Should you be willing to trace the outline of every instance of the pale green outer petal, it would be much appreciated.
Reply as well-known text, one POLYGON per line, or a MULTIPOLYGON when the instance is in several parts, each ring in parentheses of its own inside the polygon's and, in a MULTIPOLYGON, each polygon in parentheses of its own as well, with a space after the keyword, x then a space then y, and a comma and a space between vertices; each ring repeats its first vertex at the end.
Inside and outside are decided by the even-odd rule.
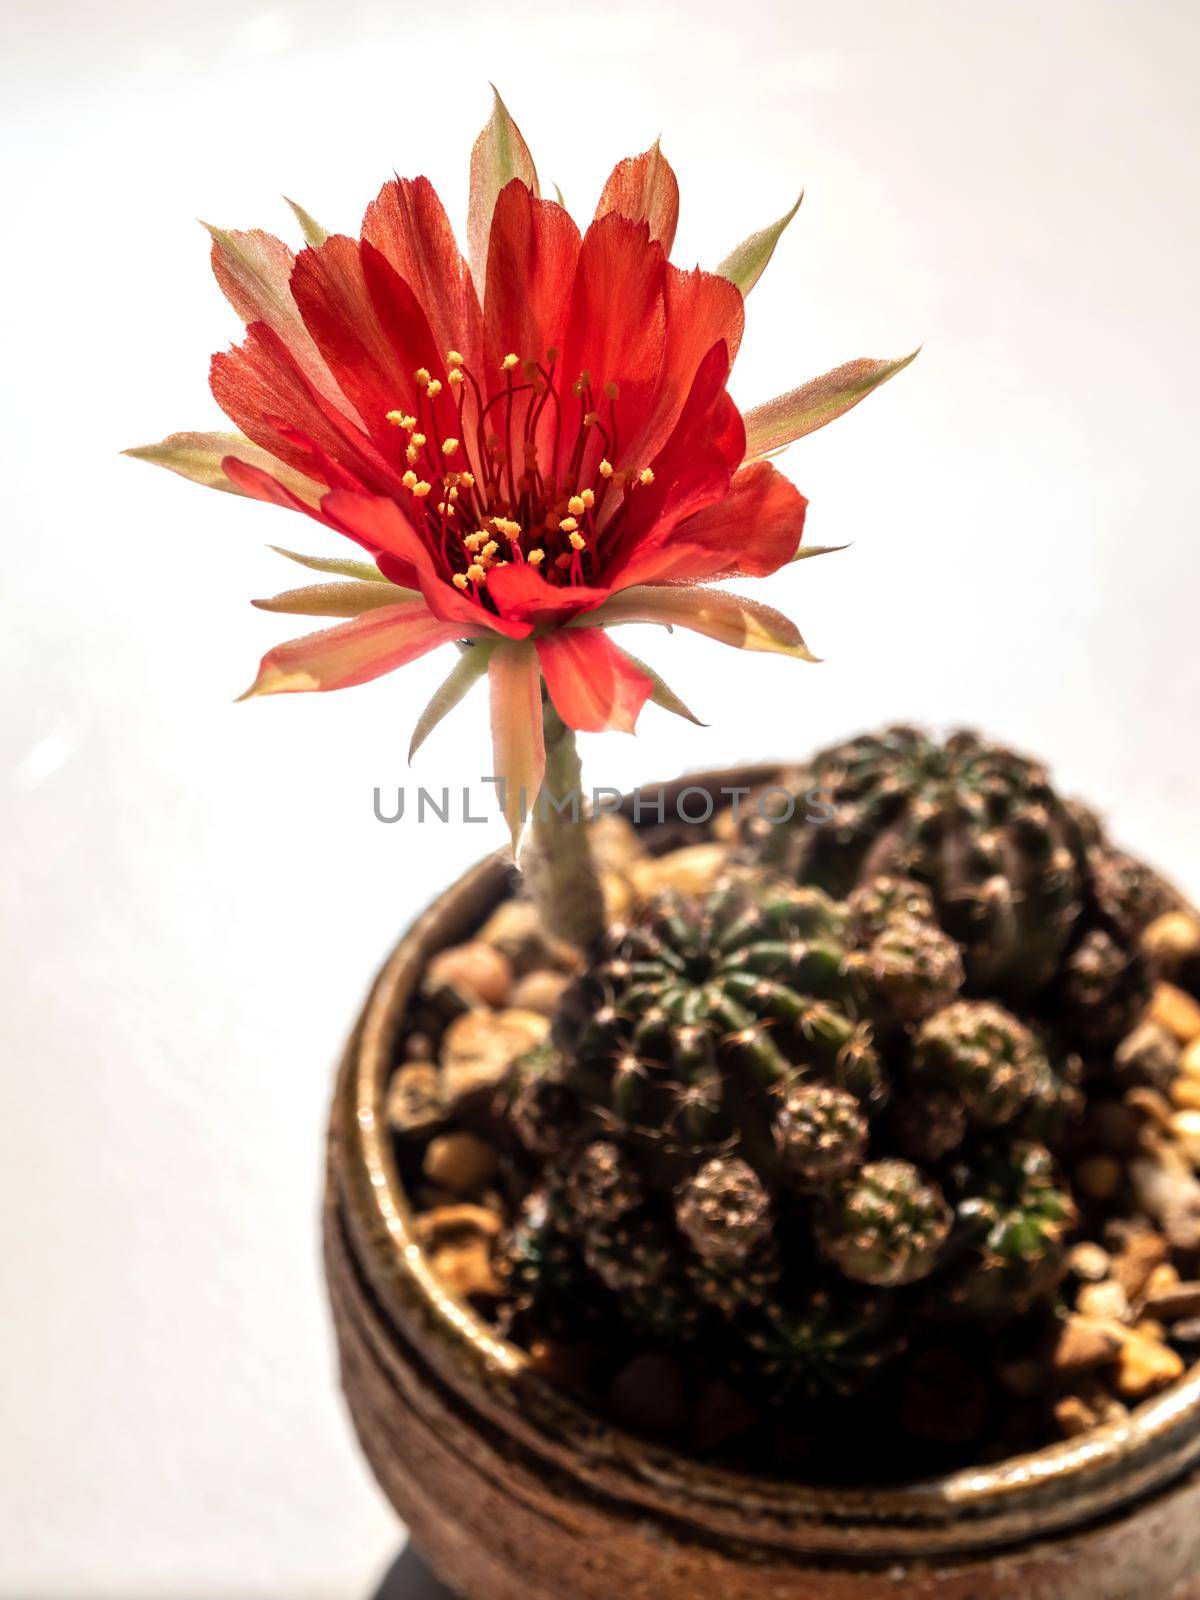
POLYGON ((649 698, 651 702, 663 709, 691 722, 697 726, 706 726, 675 693, 654 669, 628 651, 622 649, 621 653, 641 672, 648 678, 654 686, 649 698))
POLYGON ((540 671, 535 648, 529 641, 502 641, 491 648, 488 666, 490 687, 494 774, 499 783, 502 808, 510 830, 514 855, 521 835, 540 791, 545 769, 540 671))
POLYGON ((354 617, 371 610, 421 599, 419 592, 385 582, 365 581, 351 581, 312 585, 284 592, 272 598, 251 600, 256 608, 271 612, 311 616, 354 617))
POLYGON ((373 563, 351 559, 311 556, 273 545, 267 547, 294 562, 311 570, 358 580, 385 584, 389 583, 373 563))
POLYGON ((237 433, 213 432, 181 432, 169 436, 160 443, 126 450, 124 455, 163 466, 194 482, 226 492, 253 498, 227 478, 222 469, 221 461, 229 456, 266 472, 308 505, 316 506, 327 491, 325 487, 281 462, 268 452, 237 433))
POLYGON ((780 238, 797 213, 803 199, 803 190, 792 208, 774 223, 752 234, 734 249, 717 268, 717 273, 735 284, 744 296, 748 295, 769 263, 780 238))
POLYGON ((465 649, 448 676, 436 691, 419 718, 413 732, 409 750, 410 763, 425 740, 441 721, 459 704, 476 682, 487 673, 489 658, 494 645, 489 641, 480 641, 465 649))
POLYGON ((309 246, 316 248, 322 246, 329 236, 328 232, 303 208, 297 203, 288 198, 284 197, 300 226, 306 242, 309 246))
POLYGON ((782 654, 810 662, 816 661, 793 622, 776 610, 728 591, 710 589, 702 585, 641 585, 622 590, 580 619, 580 624, 606 627, 627 623, 649 623, 669 627, 682 626, 736 648, 782 654))
POLYGON ((850 362, 771 401, 750 410, 744 416, 747 443, 746 461, 760 459, 813 432, 844 414, 882 384, 909 365, 919 353, 919 349, 898 360, 863 358, 850 362))
POLYGON ((491 227, 496 201, 502 189, 513 179, 522 179, 535 196, 540 194, 535 166, 523 137, 493 84, 494 101, 492 114, 473 147, 470 164, 470 187, 467 228, 468 257, 477 292, 483 298, 491 227))

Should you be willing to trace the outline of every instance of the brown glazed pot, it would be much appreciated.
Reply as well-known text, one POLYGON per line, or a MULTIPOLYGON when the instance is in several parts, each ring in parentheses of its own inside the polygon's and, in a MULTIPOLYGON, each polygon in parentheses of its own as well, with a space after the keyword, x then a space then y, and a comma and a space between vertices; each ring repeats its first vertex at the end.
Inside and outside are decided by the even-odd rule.
MULTIPOLYGON (((1200 1600, 1200 1366, 1119 1424, 1002 1463, 898 1488, 829 1489, 731 1473, 632 1437, 582 1408, 531 1371, 526 1356, 440 1287, 416 1241, 381 1110, 406 1007, 431 953, 469 936, 510 888, 510 871, 495 857, 469 871, 413 923, 377 979, 346 1049, 332 1111, 324 1224, 325 1258, 344 1389, 358 1437, 374 1473, 433 1569, 466 1600, 1002 1600, 1200 1600)), ((765 781, 768 768, 684 779, 666 788, 765 781)))

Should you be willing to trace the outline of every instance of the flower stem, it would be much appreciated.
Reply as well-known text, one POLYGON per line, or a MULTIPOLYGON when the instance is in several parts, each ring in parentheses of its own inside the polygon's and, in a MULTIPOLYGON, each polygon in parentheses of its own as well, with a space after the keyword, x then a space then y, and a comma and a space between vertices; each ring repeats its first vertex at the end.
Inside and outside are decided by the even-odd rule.
POLYGON ((589 830, 583 815, 581 768, 574 732, 566 727, 547 698, 542 709, 546 759, 543 787, 533 808, 532 824, 520 865, 530 892, 546 928, 553 936, 586 949, 598 941, 605 927, 604 898, 590 845, 589 830))

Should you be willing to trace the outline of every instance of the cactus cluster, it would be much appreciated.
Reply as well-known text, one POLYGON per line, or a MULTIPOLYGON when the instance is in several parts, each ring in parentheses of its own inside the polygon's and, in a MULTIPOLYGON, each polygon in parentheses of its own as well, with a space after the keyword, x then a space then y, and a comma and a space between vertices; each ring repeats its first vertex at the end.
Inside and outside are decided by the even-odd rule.
POLYGON ((611 935, 585 975, 564 994, 550 1040, 520 1060, 507 1090, 507 1120, 543 1180, 505 1243, 516 1314, 543 1328, 568 1303, 576 1319, 613 1317, 662 1346, 720 1348, 729 1366, 780 1392, 845 1395, 866 1384, 905 1348, 911 1329, 930 1316, 1002 1317, 1054 1294, 1074 1209, 1038 1133, 1053 1124, 1075 1091, 1076 1063, 999 1003, 965 998, 959 946, 939 927, 930 893, 918 883, 883 874, 865 881, 840 903, 823 890, 738 874, 700 901, 664 895, 611 935))
POLYGON ((1143 1015, 1152 980, 1140 935, 1175 899, 1156 874, 1109 844, 1092 813, 1058 798, 1038 764, 965 732, 941 742, 901 727, 825 750, 797 775, 794 787, 822 791, 833 819, 743 817, 727 875, 707 897, 660 896, 612 931, 562 998, 549 1040, 516 1063, 502 1109, 533 1181, 533 1197, 503 1243, 515 1316, 537 1327, 619 1324, 654 1347, 719 1355, 724 1370, 775 1395, 839 1397, 859 1392, 947 1323, 1006 1340, 1052 1314, 1079 1214, 1061 1170, 1093 1087, 1163 1078, 1143 1015))

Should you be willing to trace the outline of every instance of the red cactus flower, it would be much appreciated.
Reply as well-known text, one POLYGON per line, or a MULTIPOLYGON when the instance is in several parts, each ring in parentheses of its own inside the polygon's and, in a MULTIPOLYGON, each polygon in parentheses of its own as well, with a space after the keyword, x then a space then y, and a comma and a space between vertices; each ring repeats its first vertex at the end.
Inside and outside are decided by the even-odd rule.
POLYGON ((248 329, 243 344, 212 359, 211 390, 242 435, 183 434, 134 452, 199 481, 307 514, 358 544, 371 562, 293 556, 304 565, 350 581, 326 582, 254 603, 269 610, 348 619, 268 651, 249 695, 343 688, 366 682, 450 641, 469 645, 418 726, 413 748, 486 670, 491 680, 497 773, 532 795, 542 774, 541 681, 564 724, 577 730, 632 729, 647 699, 691 715, 655 674, 611 642, 607 627, 633 621, 681 625, 733 645, 811 659, 795 626, 774 610, 705 584, 717 578, 766 575, 798 556, 807 501, 763 456, 839 415, 907 363, 857 361, 742 417, 725 389, 743 331, 744 301, 794 211, 738 248, 715 274, 669 264, 678 207, 677 179, 657 147, 616 167, 583 235, 561 204, 540 197, 533 161, 500 99, 472 154, 467 266, 434 189, 425 179, 389 181, 366 211, 360 239, 328 235, 297 209, 308 244, 298 255, 268 233, 212 231, 215 276, 248 329))

